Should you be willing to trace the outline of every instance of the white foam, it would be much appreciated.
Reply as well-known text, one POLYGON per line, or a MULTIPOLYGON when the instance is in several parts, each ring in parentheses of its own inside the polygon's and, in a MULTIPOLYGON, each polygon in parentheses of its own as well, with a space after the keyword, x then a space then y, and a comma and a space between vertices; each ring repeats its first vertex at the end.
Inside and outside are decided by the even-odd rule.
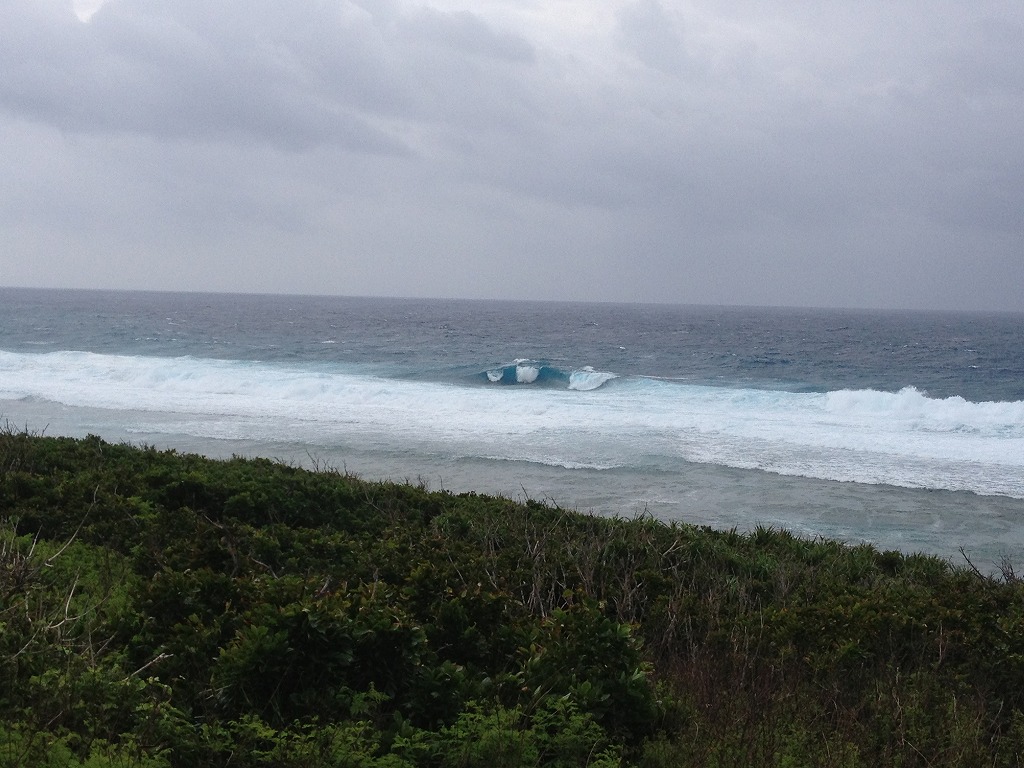
POLYGON ((525 384, 531 384, 539 377, 539 369, 537 366, 528 364, 517 364, 516 369, 516 379, 518 383, 525 384))
MULTIPOLYGON (((359 375, 324 366, 301 366, 187 358, 146 358, 71 352, 24 354, 0 352, 0 399, 14 402, 26 398, 109 412, 110 423, 142 434, 173 431, 198 437, 238 440, 288 440, 318 446, 350 444, 430 452, 435 455, 490 457, 574 468, 671 468, 685 461, 764 469, 779 474, 912 487, 941 488, 1024 498, 1024 402, 972 403, 959 398, 933 399, 911 388, 900 392, 844 391, 823 394, 703 387, 659 380, 622 380, 617 387, 581 393, 557 388, 460 386, 359 375)), ((588 385, 608 374, 584 370, 578 382, 588 385)))
POLYGON ((609 381, 618 377, 613 373, 595 371, 592 367, 588 366, 582 369, 574 371, 570 374, 568 388, 569 390, 582 391, 591 391, 599 388, 609 381))
POLYGON ((570 461, 554 456, 533 456, 529 458, 512 458, 500 455, 483 457, 493 461, 510 461, 523 462, 571 470, 587 470, 606 471, 618 468, 622 465, 608 464, 599 464, 584 462, 570 461))

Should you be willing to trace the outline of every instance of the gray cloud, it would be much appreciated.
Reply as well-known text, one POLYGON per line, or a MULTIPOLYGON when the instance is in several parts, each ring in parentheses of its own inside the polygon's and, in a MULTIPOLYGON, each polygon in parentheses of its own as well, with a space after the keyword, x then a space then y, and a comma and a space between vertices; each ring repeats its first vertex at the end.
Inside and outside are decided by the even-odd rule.
POLYGON ((677 74, 688 68, 692 62, 686 52, 681 32, 657 0, 642 0, 626 7, 619 12, 619 31, 624 42, 624 47, 635 55, 637 59, 647 66, 667 74, 677 74))
MULTIPOLYGON (((13 112, 73 132, 134 132, 170 138, 249 138, 298 150, 320 143, 336 143, 361 151, 390 152, 403 150, 403 143, 368 122, 341 94, 323 90, 315 70, 325 52, 317 49, 317 34, 332 37, 340 50, 348 47, 347 30, 328 14, 315 14, 301 25, 269 15, 275 9, 258 4, 218 4, 216 15, 200 4, 113 2, 102 7, 86 25, 69 14, 27 14, 15 17, 0 60, 6 75, 0 83, 0 101, 13 112), (254 30, 251 13, 269 23, 254 30)), ((24 7, 39 10, 31 1, 24 7)))
POLYGON ((779 5, 628 0, 610 5, 391 0, 322 0, 306 3, 109 0, 84 23, 59 0, 27 0, 0 8, 0 139, 7 149, 0 158, 0 283, 39 284, 561 298, 1024 309, 1017 285, 1024 283, 1024 146, 1024 63, 1017 54, 1024 11, 1006 3, 912 5, 872 2, 839 8, 795 1, 779 5))

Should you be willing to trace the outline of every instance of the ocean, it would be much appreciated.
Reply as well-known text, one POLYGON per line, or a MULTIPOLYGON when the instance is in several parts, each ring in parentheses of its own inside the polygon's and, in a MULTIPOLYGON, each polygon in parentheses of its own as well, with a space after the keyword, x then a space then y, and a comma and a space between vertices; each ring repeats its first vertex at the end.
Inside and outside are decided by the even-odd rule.
POLYGON ((902 551, 931 553, 992 572, 1002 561, 1024 564, 1024 315, 638 305, 0 289, 0 422, 39 433, 109 439, 216 456, 266 456, 305 466, 331 467, 370 478, 423 483, 434 489, 496 493, 607 515, 642 515, 743 531, 760 525, 902 551))

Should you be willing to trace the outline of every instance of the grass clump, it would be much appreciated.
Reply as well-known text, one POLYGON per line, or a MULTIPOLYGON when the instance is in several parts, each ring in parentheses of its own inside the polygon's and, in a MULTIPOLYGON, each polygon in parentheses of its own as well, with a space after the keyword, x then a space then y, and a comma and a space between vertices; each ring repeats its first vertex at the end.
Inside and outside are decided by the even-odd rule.
POLYGON ((8 430, 0 438, 0 766, 614 766, 1013 766, 1024 752, 1024 588, 1012 572, 995 579, 933 558, 796 538, 787 532, 760 528, 748 534, 638 519, 605 519, 529 502, 365 481, 332 471, 309 471, 264 460, 219 460, 102 442, 33 436, 8 430))

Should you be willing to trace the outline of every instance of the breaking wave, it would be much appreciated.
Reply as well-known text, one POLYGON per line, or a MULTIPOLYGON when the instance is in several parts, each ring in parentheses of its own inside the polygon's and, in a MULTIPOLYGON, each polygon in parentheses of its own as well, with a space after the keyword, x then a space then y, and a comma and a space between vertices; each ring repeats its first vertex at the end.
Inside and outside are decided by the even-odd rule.
POLYGON ((614 373, 598 371, 589 366, 573 370, 567 370, 542 362, 520 359, 508 364, 489 369, 480 374, 480 378, 492 384, 507 385, 536 385, 580 391, 589 391, 597 389, 618 376, 614 373))
POLYGON ((58 403, 71 408, 86 408, 110 424, 141 435, 174 432, 212 439, 290 440, 312 445, 376 445, 493 460, 531 462, 570 468, 625 468, 631 471, 670 470, 686 461, 830 480, 952 490, 1024 498, 1024 401, 972 402, 960 397, 932 398, 913 387, 890 393, 867 389, 816 393, 700 386, 684 382, 621 377, 612 388, 604 386, 616 376, 586 368, 568 371, 544 363, 522 360, 481 373, 485 386, 372 376, 325 365, 108 355, 80 352, 0 353, 0 415, 22 401, 58 403), (598 396, 564 397, 558 392, 601 390, 598 396))

